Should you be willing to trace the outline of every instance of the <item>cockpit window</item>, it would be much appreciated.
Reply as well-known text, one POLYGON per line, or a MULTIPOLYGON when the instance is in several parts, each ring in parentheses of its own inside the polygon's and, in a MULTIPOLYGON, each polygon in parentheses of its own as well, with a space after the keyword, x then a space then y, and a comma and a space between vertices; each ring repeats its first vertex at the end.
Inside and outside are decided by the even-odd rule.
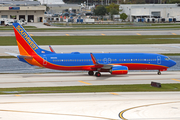
POLYGON ((164 59, 166 60, 170 60, 170 58, 168 57, 166 58, 164 59))

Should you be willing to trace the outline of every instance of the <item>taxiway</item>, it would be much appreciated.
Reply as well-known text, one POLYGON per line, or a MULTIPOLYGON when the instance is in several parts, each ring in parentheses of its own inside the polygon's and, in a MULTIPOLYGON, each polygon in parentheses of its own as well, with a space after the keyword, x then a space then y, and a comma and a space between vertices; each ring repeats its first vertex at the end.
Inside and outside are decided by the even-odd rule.
POLYGON ((75 86, 94 85, 114 85, 133 84, 151 84, 151 81, 163 83, 180 83, 180 76, 179 72, 171 72, 165 71, 167 72, 162 72, 162 75, 157 75, 157 73, 155 72, 129 72, 128 75, 123 75, 113 76, 109 74, 111 73, 102 73, 102 77, 90 76, 86 74, 88 73, 58 73, 32 74, 0 74, 0 88, 7 88, 26 87, 46 87, 65 86, 75 86))
MULTIPOLYGON (((133 44, 129 45, 52 45, 53 49, 57 52, 55 53, 69 53, 74 52, 91 53, 89 52, 96 53, 107 53, 111 52, 116 53, 133 53, 131 52, 138 53, 180 53, 180 44, 138 44, 132 45, 133 44)), ((17 46, 0 46, 0 56, 10 56, 4 52, 9 52, 18 54, 19 53, 18 48, 17 46)), ((47 45, 41 45, 39 46, 43 49, 49 50, 49 46, 47 45)))
POLYGON ((126 120, 170 120, 180 120, 180 92, 117 92, 113 93, 109 92, 103 93, 72 93, 50 94, 30 94, 0 95, 0 119, 3 120, 73 120, 117 120, 121 119, 126 120))
MULTIPOLYGON (((106 30, 100 29, 102 30, 83 30, 67 31, 51 32, 27 32, 30 34, 34 36, 102 36, 106 35, 109 36, 126 35, 180 35, 180 30, 158 30, 160 29, 149 30, 143 29, 145 30, 106 30)), ((0 32, 0 36, 14 36, 14 32, 12 31, 10 32, 0 32)))

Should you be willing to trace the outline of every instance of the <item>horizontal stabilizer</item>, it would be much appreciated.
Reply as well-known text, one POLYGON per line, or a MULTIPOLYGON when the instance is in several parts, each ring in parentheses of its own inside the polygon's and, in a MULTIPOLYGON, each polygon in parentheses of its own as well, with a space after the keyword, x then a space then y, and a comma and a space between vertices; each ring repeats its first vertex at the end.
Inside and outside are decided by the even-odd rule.
POLYGON ((18 55, 18 58, 28 59, 32 59, 34 57, 30 56, 18 55))
POLYGON ((4 53, 11 55, 12 56, 13 56, 17 57, 19 54, 7 52, 4 53))

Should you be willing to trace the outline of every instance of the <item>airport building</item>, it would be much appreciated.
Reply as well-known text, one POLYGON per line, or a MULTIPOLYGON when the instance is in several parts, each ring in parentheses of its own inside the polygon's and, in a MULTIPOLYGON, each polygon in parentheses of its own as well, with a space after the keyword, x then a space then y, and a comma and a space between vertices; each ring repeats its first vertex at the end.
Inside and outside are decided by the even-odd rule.
POLYGON ((143 20, 147 19, 148 17, 151 22, 152 18, 156 18, 156 20, 160 19, 160 18, 166 21, 170 20, 168 19, 173 19, 173 18, 177 20, 175 21, 180 21, 180 5, 178 4, 121 4, 119 8, 121 10, 123 10, 119 13, 126 13, 128 16, 127 20, 132 22, 134 21, 138 21, 136 20, 140 18, 144 18, 143 20))
POLYGON ((11 1, 1 2, 0 0, 0 18, 14 19, 21 20, 19 19, 24 19, 28 21, 26 22, 42 22, 44 18, 44 13, 46 10, 46 6, 43 6, 39 3, 41 2, 35 1, 11 1))
POLYGON ((38 1, 42 3, 40 4, 64 4, 63 0, 39 0, 38 1))
POLYGON ((81 5, 75 4, 49 4, 47 5, 49 8, 49 12, 55 14, 55 13, 59 13, 68 12, 69 10, 70 9, 71 9, 73 13, 79 13, 81 10, 81 5))

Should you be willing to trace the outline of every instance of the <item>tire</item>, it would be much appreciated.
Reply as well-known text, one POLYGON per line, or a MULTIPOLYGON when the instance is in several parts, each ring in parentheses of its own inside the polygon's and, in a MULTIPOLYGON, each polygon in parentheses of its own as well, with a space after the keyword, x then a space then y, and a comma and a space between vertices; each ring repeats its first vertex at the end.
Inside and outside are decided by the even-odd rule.
POLYGON ((101 73, 100 72, 96 72, 95 76, 98 77, 102 76, 101 75, 101 73))
POLYGON ((88 73, 90 76, 94 75, 94 72, 93 71, 89 71, 88 73))
POLYGON ((161 75, 161 72, 159 70, 157 74, 160 75, 161 75))

